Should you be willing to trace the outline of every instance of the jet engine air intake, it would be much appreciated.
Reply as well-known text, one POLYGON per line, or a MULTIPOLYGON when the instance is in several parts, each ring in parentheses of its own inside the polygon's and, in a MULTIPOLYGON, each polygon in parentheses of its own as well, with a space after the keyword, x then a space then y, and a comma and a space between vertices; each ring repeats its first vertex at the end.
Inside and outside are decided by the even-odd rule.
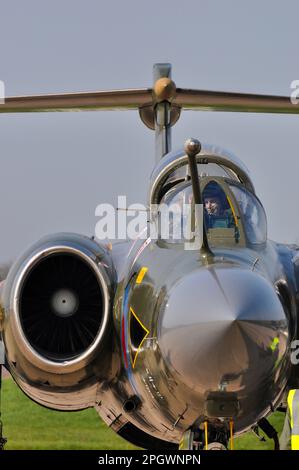
POLYGON ((44 405, 60 409, 70 409, 67 398, 71 392, 76 398, 73 409, 79 409, 91 405, 95 398, 96 384, 108 378, 110 373, 112 330, 111 313, 115 284, 115 271, 109 250, 87 237, 75 234, 63 233, 44 238, 26 252, 13 266, 6 280, 1 297, 1 302, 4 313, 4 323, 3 334, 6 351, 6 365, 21 388, 33 399, 44 405))
POLYGON ((56 252, 45 257, 28 269, 22 281, 18 306, 18 314, 22 330, 31 347, 44 357, 57 362, 64 360, 71 360, 88 350, 97 337, 104 319, 105 302, 102 282, 97 274, 80 255, 73 253, 56 252))

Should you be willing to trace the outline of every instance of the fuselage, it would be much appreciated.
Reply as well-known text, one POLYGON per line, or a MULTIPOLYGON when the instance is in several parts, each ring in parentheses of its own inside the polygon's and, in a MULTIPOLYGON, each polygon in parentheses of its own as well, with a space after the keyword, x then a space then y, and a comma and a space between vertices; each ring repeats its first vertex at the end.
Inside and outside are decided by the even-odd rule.
MULTIPOLYGON (((256 195, 247 170, 239 161, 216 152, 203 150, 203 156, 197 156, 200 179, 206 230, 211 249, 208 253, 195 246, 190 249, 173 235, 166 238, 138 240, 131 246, 126 262, 120 270, 114 308, 114 320, 118 331, 122 360, 124 381, 139 404, 130 419, 146 432, 172 442, 178 442, 184 431, 206 420, 214 422, 233 420, 236 433, 245 431, 275 409, 283 399, 292 370, 290 362, 290 344, 297 334, 296 297, 297 289, 292 247, 280 245, 268 240, 265 212, 256 195), (215 218, 207 213, 214 203, 222 205, 215 218)), ((186 156, 182 153, 174 153, 164 158, 153 172, 149 200, 151 204, 165 204, 174 210, 192 199, 191 181, 186 170, 186 156)))
POLYGON ((227 423, 233 421, 234 433, 242 433, 278 407, 296 375, 296 369, 290 360, 291 342, 298 337, 297 316, 299 265, 296 247, 278 244, 268 240, 265 212, 256 194, 251 180, 242 163, 214 151, 203 150, 196 157, 200 173, 199 184, 203 203, 202 224, 197 215, 185 152, 169 154, 156 167, 152 176, 149 194, 150 217, 147 225, 135 241, 116 242, 111 246, 77 234, 57 234, 45 237, 25 252, 13 266, 1 290, 1 327, 5 349, 5 364, 19 386, 29 397, 44 406, 60 410, 76 410, 93 406, 107 424, 124 438, 143 448, 176 448, 187 430, 198 429, 205 420, 212 426, 227 428, 227 423), (165 207, 172 215, 165 234, 159 218, 165 207), (201 226, 205 235, 204 244, 200 230, 201 226), (154 237, 153 225, 159 227, 154 237))
POLYGON ((275 409, 282 399, 290 373, 289 350, 290 342, 294 333, 293 314, 278 295, 280 285, 289 284, 288 274, 282 262, 278 245, 268 241, 261 249, 215 249, 212 257, 208 261, 197 252, 148 240, 136 242, 118 287, 114 313, 121 347, 124 381, 131 390, 132 396, 136 395, 142 404, 131 417, 138 425, 142 422, 144 431, 153 433, 159 438, 171 441, 178 441, 183 431, 198 421, 206 419, 233 418, 236 432, 242 432, 275 409))

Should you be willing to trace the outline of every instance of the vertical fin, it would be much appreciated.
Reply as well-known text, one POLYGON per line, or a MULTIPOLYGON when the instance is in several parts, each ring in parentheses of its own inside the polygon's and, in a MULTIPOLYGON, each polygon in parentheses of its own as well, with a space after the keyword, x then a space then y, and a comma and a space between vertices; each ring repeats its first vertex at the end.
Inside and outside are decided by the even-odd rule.
MULTIPOLYGON (((156 163, 167 153, 171 151, 171 124, 170 113, 171 105, 168 101, 164 101, 156 104, 154 113, 155 117, 155 155, 156 163)), ((171 64, 167 63, 158 63, 153 65, 153 76, 154 84, 161 78, 171 78, 171 64)))

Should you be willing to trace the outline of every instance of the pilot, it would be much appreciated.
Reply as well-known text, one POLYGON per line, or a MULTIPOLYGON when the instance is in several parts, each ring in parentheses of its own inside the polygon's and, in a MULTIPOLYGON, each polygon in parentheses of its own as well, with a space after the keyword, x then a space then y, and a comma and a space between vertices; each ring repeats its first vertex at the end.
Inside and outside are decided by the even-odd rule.
POLYGON ((226 197, 224 192, 216 182, 210 182, 205 188, 203 192, 203 197, 205 217, 206 224, 207 228, 229 228, 235 226, 232 211, 229 205, 226 197))
POLYGON ((211 195, 204 198, 204 206, 206 211, 208 215, 219 216, 220 214, 221 202, 220 198, 216 195, 215 196, 211 195))

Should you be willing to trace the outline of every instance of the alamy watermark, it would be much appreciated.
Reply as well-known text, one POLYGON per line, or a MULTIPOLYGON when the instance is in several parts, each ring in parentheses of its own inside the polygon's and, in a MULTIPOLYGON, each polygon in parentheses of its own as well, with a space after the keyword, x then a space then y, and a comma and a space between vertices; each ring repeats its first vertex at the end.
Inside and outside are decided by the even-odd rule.
POLYGON ((149 207, 139 203, 131 204, 127 206, 126 196, 118 196, 118 208, 108 203, 100 204, 96 207, 95 214, 99 219, 96 224, 95 229, 95 235, 98 240, 105 240, 109 239, 118 240, 130 240, 151 238, 153 240, 163 240, 173 242, 183 242, 185 249, 195 249, 198 245, 201 246, 203 227, 203 206, 183 202, 169 205, 165 204, 153 205, 149 207))
POLYGON ((290 85, 290 87, 293 91, 291 93, 290 100, 293 105, 297 105, 299 102, 299 80, 293 80, 290 85))
POLYGON ((4 82, 0 80, 0 104, 4 104, 5 102, 5 86, 4 82))
POLYGON ((298 365, 299 363, 299 340, 295 340, 291 342, 291 356, 290 354, 291 363, 294 365, 298 365))

